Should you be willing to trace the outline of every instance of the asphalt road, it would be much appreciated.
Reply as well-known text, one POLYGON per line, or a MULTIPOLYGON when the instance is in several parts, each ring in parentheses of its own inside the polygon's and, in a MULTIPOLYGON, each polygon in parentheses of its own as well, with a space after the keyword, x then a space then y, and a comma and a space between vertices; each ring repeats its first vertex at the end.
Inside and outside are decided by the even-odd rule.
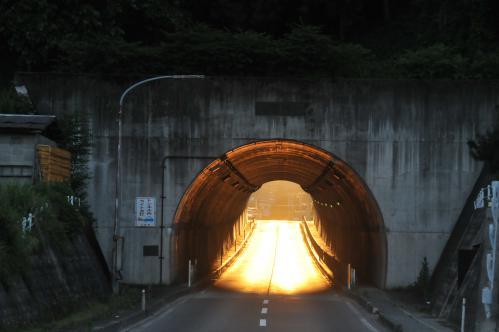
POLYGON ((259 222, 246 248, 235 263, 228 269, 214 285, 198 293, 188 295, 178 299, 153 315, 123 331, 218 331, 285 331, 289 332, 298 331, 314 332, 325 331, 386 331, 376 319, 350 299, 339 294, 330 288, 329 282, 321 273, 310 256, 304 243, 297 222, 259 222))

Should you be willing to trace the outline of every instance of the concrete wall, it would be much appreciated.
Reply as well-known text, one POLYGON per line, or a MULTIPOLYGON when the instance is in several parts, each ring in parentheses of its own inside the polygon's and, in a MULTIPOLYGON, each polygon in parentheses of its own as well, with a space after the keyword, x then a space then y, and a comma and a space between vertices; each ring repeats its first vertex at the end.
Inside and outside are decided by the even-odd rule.
POLYGON ((36 144, 45 144, 55 146, 55 143, 45 137, 38 134, 32 134, 14 133, 0 133, 0 183, 14 182, 31 183, 36 176, 36 144))
POLYGON ((8 283, 0 283, 0 330, 14 331, 19 327, 27 325, 37 321, 50 321, 68 314, 71 310, 80 308, 99 299, 103 299, 111 293, 110 285, 107 272, 103 263, 99 258, 96 248, 92 247, 91 238, 81 234, 74 237, 64 251, 57 247, 48 245, 48 239, 41 235, 44 240, 43 249, 31 258, 31 263, 29 272, 22 275, 14 275, 10 276, 8 283))
MULTIPOLYGON (((125 101, 123 136, 123 176, 121 222, 121 233, 125 236, 123 276, 126 282, 157 283, 159 274, 157 257, 142 257, 142 246, 160 243, 159 228, 138 228, 134 226, 134 200, 136 196, 152 196, 157 198, 158 219, 161 188, 161 161, 164 156, 188 156, 192 157, 167 159, 165 223, 170 224, 181 197, 195 176, 209 161, 195 156, 217 156, 237 146, 260 139, 283 138, 299 140, 325 149, 350 164, 366 182, 377 200, 384 218, 388 244, 388 267, 386 285, 390 287, 408 285, 416 279, 423 257, 427 255, 431 268, 435 265, 467 197, 481 169, 481 164, 471 160, 466 143, 479 132, 484 132, 496 120, 499 107, 499 83, 474 81, 448 82, 365 80, 320 81, 235 78, 208 78, 204 80, 164 81, 151 83, 132 92, 125 101)), ((116 136, 116 114, 119 95, 135 79, 128 77, 98 77, 49 74, 19 74, 16 81, 26 85, 39 112, 46 114, 80 113, 88 118, 94 144, 90 164, 93 177, 89 184, 89 199, 98 220, 96 229, 100 243, 109 263, 111 258, 116 136)), ((169 229, 164 236, 165 266, 169 264, 169 229)))

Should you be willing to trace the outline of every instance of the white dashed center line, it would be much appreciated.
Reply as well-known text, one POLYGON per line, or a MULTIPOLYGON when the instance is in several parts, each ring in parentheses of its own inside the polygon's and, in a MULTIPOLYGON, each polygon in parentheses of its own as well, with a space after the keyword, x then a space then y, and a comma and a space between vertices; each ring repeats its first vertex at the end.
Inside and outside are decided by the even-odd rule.
MULTIPOLYGON (((264 315, 268 314, 268 307, 269 301, 268 299, 264 299, 262 303, 261 314, 264 315)), ((267 319, 260 319, 259 322, 259 326, 262 327, 266 327, 267 325, 267 319)))

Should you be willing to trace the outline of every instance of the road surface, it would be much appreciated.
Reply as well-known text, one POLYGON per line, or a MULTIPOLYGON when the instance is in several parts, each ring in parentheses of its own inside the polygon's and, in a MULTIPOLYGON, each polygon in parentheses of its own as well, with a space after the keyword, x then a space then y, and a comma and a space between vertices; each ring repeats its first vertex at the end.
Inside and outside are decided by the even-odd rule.
POLYGON ((149 331, 153 332, 168 331, 238 331, 285 331, 289 332, 300 331, 312 332, 329 331, 386 331, 374 318, 354 302, 331 289, 328 279, 322 275, 309 254, 303 241, 298 222, 286 221, 258 221, 253 235, 238 259, 220 278, 214 285, 198 293, 188 295, 178 299, 150 317, 124 330, 125 331, 149 331))

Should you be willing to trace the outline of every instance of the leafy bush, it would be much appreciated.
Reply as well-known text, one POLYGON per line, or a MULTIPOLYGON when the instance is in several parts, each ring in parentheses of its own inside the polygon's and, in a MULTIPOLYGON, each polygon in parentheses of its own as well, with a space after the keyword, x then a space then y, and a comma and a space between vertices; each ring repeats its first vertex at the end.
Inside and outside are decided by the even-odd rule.
POLYGON ((468 143, 472 157, 477 160, 483 161, 488 163, 492 172, 499 172, 499 124, 493 129, 495 130, 489 131, 483 135, 478 135, 477 139, 476 141, 470 140, 468 143))
POLYGON ((190 0, 57 1, 15 0, 0 1, 0 36, 2 59, 0 70, 10 73, 17 71, 53 71, 131 74, 196 73, 215 75, 275 75, 353 77, 440 78, 498 78, 497 44, 499 25, 496 15, 498 6, 496 1, 442 1, 422 0, 406 1, 403 5, 388 1, 344 0, 297 1, 291 6, 285 0, 232 2, 225 0, 204 1, 190 0), (399 54, 393 62, 383 59, 385 54, 399 54), (362 42, 364 47, 353 44, 362 42), (336 37, 343 43, 337 44, 336 37))
POLYGON ((163 39, 158 45, 150 46, 127 42, 119 38, 104 38, 87 41, 65 42, 60 69, 85 72, 124 73, 172 72, 182 74, 200 73, 218 75, 287 75, 313 77, 325 77, 339 75, 346 77, 356 77, 363 76, 370 72, 367 68, 371 66, 372 54, 369 50, 355 44, 337 44, 317 26, 297 25, 287 34, 277 37, 262 33, 248 31, 244 32, 232 32, 214 29, 203 25, 195 25, 183 30, 163 34, 163 39))
POLYGON ((33 186, 29 185, 7 184, 0 185, 0 262, 0 281, 7 284, 11 276, 29 273, 31 257, 39 252, 43 246, 48 246, 63 252, 68 250, 71 239, 77 234, 81 233, 84 225, 88 221, 78 209, 67 201, 67 195, 75 195, 67 183, 52 183, 50 184, 41 184, 33 186), (21 223, 22 217, 27 217, 30 212, 34 217, 34 225, 31 231, 23 233, 21 223))
POLYGON ((377 66, 375 57, 371 50, 357 44, 340 44, 333 47, 332 52, 332 57, 335 62, 335 67, 333 72, 333 76, 342 77, 360 78, 365 77, 370 77, 378 71, 376 67, 377 66))
POLYGON ((419 274, 415 283, 414 284, 414 288, 420 296, 422 296, 425 301, 429 298, 430 288, 430 277, 431 277, 429 269, 429 265, 427 259, 425 255, 421 264, 421 268, 419 274))
POLYGON ((29 256, 38 248, 39 242, 38 238, 31 233, 22 234, 21 223, 22 218, 27 216, 29 212, 34 212, 36 206, 40 205, 39 199, 31 189, 27 186, 4 185, 0 187, 0 262, 0 281, 6 282, 11 274, 25 274, 29 269, 29 256))
POLYGON ((470 74, 469 76, 473 78, 486 79, 495 79, 499 78, 499 51, 495 51, 488 54, 480 52, 476 54, 472 63, 471 62, 470 74))
POLYGON ((89 178, 87 162, 91 147, 90 138, 89 126, 87 121, 79 115, 66 114, 60 117, 45 130, 44 135, 57 143, 59 147, 71 152, 71 176, 70 181, 71 187, 78 197, 83 201, 86 199, 86 182, 89 178))
POLYGON ((29 98, 18 95, 12 87, 11 89, 0 90, 0 114, 32 114, 34 110, 29 98))
POLYGON ((397 70, 398 74, 402 77, 421 79, 435 79, 448 78, 457 79, 466 77, 467 65, 467 59, 454 49, 443 44, 436 44, 428 47, 405 52, 396 58, 394 64, 397 70))

